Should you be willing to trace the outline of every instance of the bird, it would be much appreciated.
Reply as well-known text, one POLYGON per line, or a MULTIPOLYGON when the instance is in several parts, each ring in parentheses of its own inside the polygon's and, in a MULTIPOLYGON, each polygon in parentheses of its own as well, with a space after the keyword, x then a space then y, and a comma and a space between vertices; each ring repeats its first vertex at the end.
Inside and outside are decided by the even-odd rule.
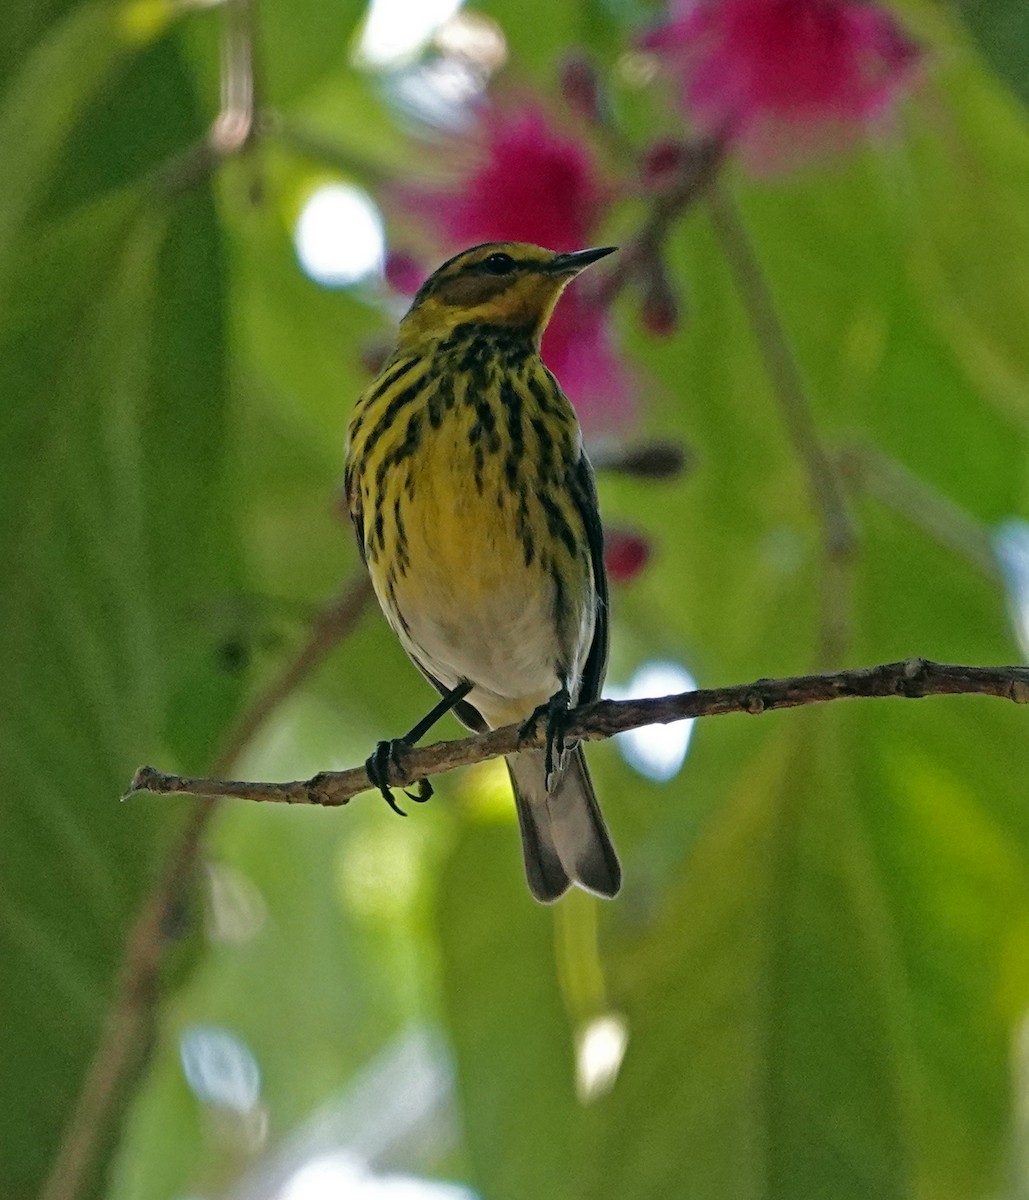
MULTIPOLYGON (((540 356, 540 339, 566 284, 616 247, 557 252, 522 242, 490 242, 471 247, 449 259, 426 279, 400 323, 395 348, 355 406, 346 433, 344 500, 381 609, 410 659, 440 694, 440 702, 404 737, 379 742, 367 765, 370 780, 399 813, 388 785, 389 769, 447 710, 477 733, 517 722, 524 731, 546 729, 545 747, 518 750, 506 759, 516 803, 528 889, 541 903, 553 902, 573 885, 604 898, 618 893, 622 871, 594 791, 581 745, 564 736, 571 709, 599 698, 605 677, 609 635, 608 589, 596 485, 574 409, 540 356)), ((432 789, 424 779, 409 799, 428 800, 432 789)))

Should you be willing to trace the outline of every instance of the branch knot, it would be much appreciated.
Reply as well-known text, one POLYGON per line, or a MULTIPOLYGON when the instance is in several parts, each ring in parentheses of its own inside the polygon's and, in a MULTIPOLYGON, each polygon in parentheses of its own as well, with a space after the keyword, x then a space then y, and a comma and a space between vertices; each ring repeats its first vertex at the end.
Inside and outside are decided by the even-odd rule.
POLYGON ((896 693, 907 698, 923 698, 926 694, 926 678, 930 664, 923 658, 913 657, 903 661, 902 670, 896 681, 896 693))

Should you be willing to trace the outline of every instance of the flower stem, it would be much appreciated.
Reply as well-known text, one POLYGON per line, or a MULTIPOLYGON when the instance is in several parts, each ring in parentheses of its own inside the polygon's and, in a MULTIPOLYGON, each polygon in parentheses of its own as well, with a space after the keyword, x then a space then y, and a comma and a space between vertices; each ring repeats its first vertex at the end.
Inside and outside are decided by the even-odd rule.
POLYGON ((823 552, 822 612, 819 658, 823 665, 832 666, 842 661, 849 639, 853 561, 858 539, 837 471, 819 436, 806 387, 788 335, 776 309, 774 299, 737 206, 725 189, 715 186, 709 190, 709 204, 715 232, 731 270, 782 413, 790 441, 808 477, 812 502, 821 524, 823 552))

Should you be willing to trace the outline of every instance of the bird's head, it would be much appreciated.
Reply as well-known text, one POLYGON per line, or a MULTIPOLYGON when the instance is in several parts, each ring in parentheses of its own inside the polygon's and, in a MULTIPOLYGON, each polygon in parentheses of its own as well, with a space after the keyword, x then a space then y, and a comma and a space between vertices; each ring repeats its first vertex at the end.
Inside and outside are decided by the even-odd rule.
POLYGON ((560 254, 528 243, 494 242, 471 247, 445 262, 423 283, 401 325, 399 344, 410 346, 447 336, 457 326, 467 324, 523 329, 538 342, 564 286, 584 268, 614 251, 613 246, 560 254))

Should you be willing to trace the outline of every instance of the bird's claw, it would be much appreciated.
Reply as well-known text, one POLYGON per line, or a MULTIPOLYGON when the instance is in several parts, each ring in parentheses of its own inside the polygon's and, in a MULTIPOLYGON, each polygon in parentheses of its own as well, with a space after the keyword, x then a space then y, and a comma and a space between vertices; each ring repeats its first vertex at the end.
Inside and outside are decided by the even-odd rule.
MULTIPOLYGON (((408 743, 401 739, 395 739, 391 741, 385 740, 377 742, 375 750, 366 761, 366 769, 370 782, 379 790, 389 807, 400 816, 407 815, 396 802, 389 784, 390 765, 399 769, 402 752, 408 748, 408 743)), ((422 801, 409 792, 405 791, 405 795, 413 800, 422 801)), ((421 783, 426 781, 419 781, 419 790, 421 793, 421 783)))
MULTIPOLYGON (((404 738, 379 741, 375 750, 366 762, 366 769, 370 782, 379 790, 386 802, 393 811, 402 816, 407 815, 396 802, 389 784, 390 768, 402 769, 401 760, 403 753, 410 749, 410 742, 404 738)), ((429 781, 423 778, 414 784, 414 790, 402 789, 410 801, 417 803, 425 803, 433 796, 434 790, 429 781)))
POLYGON ((550 791, 555 781, 555 776, 568 746, 565 736, 569 711, 570 698, 567 689, 562 687, 553 697, 538 707, 522 725, 519 731, 521 737, 534 736, 538 721, 545 720, 546 741, 545 746, 545 773, 547 790, 550 791))
POLYGON ((547 711, 547 705, 543 704, 535 709, 532 713, 519 727, 519 739, 527 739, 535 736, 536 732, 537 722, 547 711))
POLYGON ((412 802, 419 803, 425 803, 433 796, 434 790, 429 780, 424 778, 417 781, 415 785, 416 791, 413 792, 404 788, 404 793, 412 802))

